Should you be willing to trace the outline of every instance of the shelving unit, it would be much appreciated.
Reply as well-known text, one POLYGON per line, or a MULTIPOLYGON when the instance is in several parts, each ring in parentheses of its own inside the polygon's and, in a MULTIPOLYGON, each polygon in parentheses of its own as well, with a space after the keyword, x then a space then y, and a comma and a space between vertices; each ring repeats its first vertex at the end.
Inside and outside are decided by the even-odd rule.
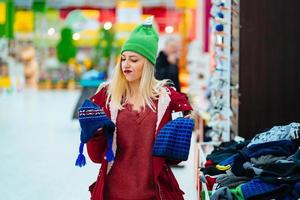
POLYGON ((211 68, 213 69, 210 87, 211 96, 210 97, 210 101, 212 105, 210 111, 211 119, 208 125, 212 128, 213 132, 212 136, 213 141, 229 141, 231 136, 230 135, 231 120, 232 112, 230 106, 230 93, 231 71, 231 4, 231 0, 212 0, 211 17, 210 25, 211 35, 211 45, 210 50, 212 57, 211 68))
POLYGON ((217 146, 224 141, 228 141, 232 138, 237 135, 238 109, 238 103, 239 59, 239 0, 211 0, 212 5, 211 12, 210 28, 211 38, 210 44, 211 64, 211 68, 212 72, 211 76, 211 80, 209 88, 211 94, 210 98, 211 106, 209 113, 211 117, 208 126, 212 128, 213 132, 212 138, 213 142, 204 142, 203 139, 203 120, 196 118, 196 124, 201 127, 197 127, 196 132, 199 139, 195 149, 195 154, 196 186, 198 194, 198 200, 203 199, 209 199, 209 195, 206 184, 201 180, 201 176, 204 177, 200 169, 203 168, 206 160, 206 156, 211 153, 215 146, 217 146))

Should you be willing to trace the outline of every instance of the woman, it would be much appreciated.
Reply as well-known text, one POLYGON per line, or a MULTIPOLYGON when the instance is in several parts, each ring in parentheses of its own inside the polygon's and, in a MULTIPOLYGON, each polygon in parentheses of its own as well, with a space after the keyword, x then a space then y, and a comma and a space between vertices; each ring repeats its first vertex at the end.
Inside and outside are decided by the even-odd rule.
POLYGON ((91 160, 97 163, 101 163, 101 168, 96 182, 90 186, 91 196, 92 200, 176 200, 183 200, 183 193, 180 189, 178 184, 168 164, 173 164, 178 162, 159 157, 152 156, 152 148, 156 136, 159 131, 167 122, 171 120, 171 115, 173 111, 183 111, 185 114, 192 110, 185 95, 177 92, 172 88, 166 86, 166 81, 159 81, 154 78, 154 68, 157 51, 158 35, 152 26, 152 19, 146 21, 143 25, 138 26, 132 33, 124 45, 121 52, 121 62, 116 68, 114 74, 110 83, 102 86, 99 91, 90 99, 95 103, 102 107, 104 111, 116 125, 113 142, 113 149, 115 153, 115 158, 113 162, 107 162, 105 155, 107 144, 102 128, 94 136, 87 144, 87 149, 91 160))

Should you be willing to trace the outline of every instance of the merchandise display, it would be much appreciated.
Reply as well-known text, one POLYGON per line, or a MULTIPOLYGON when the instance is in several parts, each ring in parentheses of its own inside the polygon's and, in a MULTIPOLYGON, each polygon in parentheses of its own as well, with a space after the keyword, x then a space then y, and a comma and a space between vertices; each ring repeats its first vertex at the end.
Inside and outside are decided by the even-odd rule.
POLYGON ((231 71, 231 60, 230 62, 231 54, 231 1, 226 1, 214 0, 212 2, 211 15, 212 15, 210 27, 211 25, 211 36, 211 67, 212 73, 209 85, 209 97, 211 105, 208 111, 210 115, 210 119, 207 125, 212 128, 210 135, 213 141, 229 141, 231 137, 230 132, 231 120, 232 112, 230 106, 230 93, 231 71))
POLYGON ((203 199, 217 199, 221 198, 230 199, 298 199, 300 196, 299 183, 300 179, 299 172, 299 167, 300 151, 299 153, 300 132, 299 123, 294 122, 287 125, 275 126, 265 132, 256 134, 251 140, 246 140, 242 142, 231 141, 218 144, 211 145, 210 151, 201 151, 205 156, 201 159, 200 168, 201 171, 199 180, 201 185, 205 184, 201 191, 203 199))

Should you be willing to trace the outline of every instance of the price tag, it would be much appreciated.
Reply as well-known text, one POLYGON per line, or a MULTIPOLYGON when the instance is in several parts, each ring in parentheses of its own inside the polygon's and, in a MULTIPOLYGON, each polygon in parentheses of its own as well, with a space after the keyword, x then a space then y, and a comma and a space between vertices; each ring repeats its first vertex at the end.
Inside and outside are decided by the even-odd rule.
POLYGON ((180 111, 178 112, 172 112, 172 120, 173 120, 179 117, 183 117, 183 113, 180 111))

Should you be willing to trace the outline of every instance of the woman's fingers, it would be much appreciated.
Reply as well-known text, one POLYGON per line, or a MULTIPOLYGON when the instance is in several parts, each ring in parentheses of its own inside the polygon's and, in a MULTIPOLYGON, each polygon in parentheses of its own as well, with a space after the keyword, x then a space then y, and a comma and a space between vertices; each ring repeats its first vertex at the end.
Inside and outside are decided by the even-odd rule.
POLYGON ((183 117, 185 118, 191 118, 192 116, 193 115, 189 114, 185 116, 183 117))

